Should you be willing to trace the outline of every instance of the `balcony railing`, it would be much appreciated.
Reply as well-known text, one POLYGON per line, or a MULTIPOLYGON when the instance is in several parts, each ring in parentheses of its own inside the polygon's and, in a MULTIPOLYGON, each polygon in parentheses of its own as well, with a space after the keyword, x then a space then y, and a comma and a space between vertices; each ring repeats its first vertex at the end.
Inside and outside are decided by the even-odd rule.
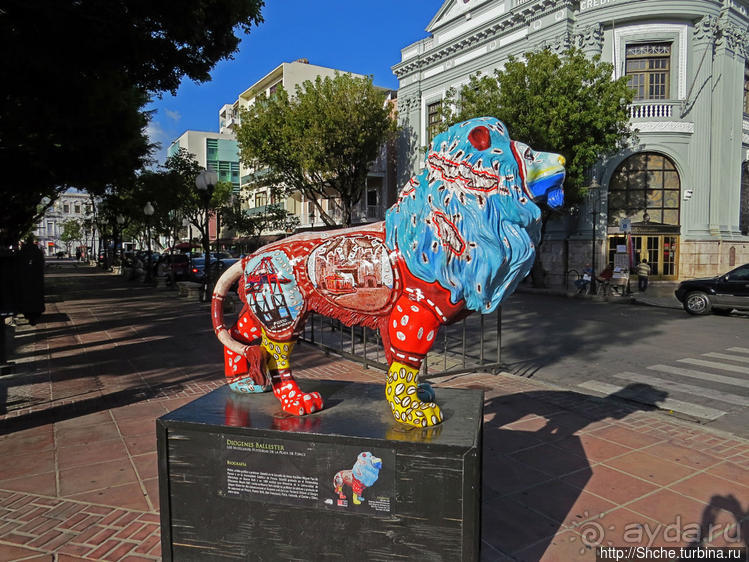
POLYGON ((632 120, 654 119, 661 120, 667 120, 680 119, 679 108, 682 102, 676 101, 651 101, 647 102, 637 102, 629 106, 629 115, 632 120))
POLYGON ((374 206, 369 205, 367 208, 367 219, 379 219, 383 218, 383 211, 382 207, 378 205, 374 206))

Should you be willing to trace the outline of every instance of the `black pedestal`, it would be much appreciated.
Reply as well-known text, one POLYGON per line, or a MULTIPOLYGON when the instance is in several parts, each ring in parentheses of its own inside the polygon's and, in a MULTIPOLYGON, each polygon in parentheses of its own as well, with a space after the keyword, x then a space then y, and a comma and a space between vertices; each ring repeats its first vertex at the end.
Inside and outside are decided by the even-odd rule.
POLYGON ((434 429, 412 429, 395 422, 385 399, 383 385, 301 380, 304 391, 319 390, 325 401, 325 410, 305 417, 284 415, 274 395, 237 395, 224 386, 157 420, 162 547, 164 560, 380 560, 478 560, 480 540, 481 445, 483 392, 474 390, 437 389, 437 398, 446 420, 434 429), (350 472, 359 458, 368 467, 353 481, 350 472), (338 472, 345 482, 339 493, 334 488, 334 480, 338 472), (359 503, 353 493, 360 483, 366 487, 358 493, 359 503))

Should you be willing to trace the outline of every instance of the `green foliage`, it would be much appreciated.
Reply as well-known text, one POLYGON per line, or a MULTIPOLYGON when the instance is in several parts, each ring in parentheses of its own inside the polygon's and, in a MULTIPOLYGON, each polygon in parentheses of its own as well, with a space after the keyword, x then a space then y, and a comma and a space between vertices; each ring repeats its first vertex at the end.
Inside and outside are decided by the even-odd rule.
POLYGON ((231 182, 220 182, 216 185, 210 198, 207 202, 197 188, 195 182, 196 177, 203 170, 191 153, 181 147, 178 152, 167 159, 162 169, 157 176, 158 180, 156 188, 148 191, 156 208, 159 219, 163 224, 168 224, 172 221, 177 221, 181 226, 183 217, 192 222, 197 228, 204 240, 209 234, 205 231, 206 209, 206 202, 210 210, 218 210, 228 203, 232 195, 233 188, 231 182))
POLYGON ((299 218, 288 211, 280 204, 271 204, 258 208, 248 209, 243 207, 241 198, 235 197, 229 206, 225 206, 222 210, 222 221, 224 225, 238 234, 250 238, 250 247, 258 247, 260 238, 263 233, 270 231, 279 231, 288 232, 299 226, 299 218))
POLYGON ((68 219, 62 223, 63 229, 60 238, 63 242, 68 243, 81 240, 82 234, 82 227, 80 222, 74 219, 68 219))
POLYGON ((585 186, 589 180, 589 170, 599 159, 621 148, 630 136, 627 106, 633 100, 633 92, 627 85, 626 76, 612 82, 612 64, 600 62, 600 56, 589 60, 580 50, 572 49, 560 57, 547 50, 525 54, 523 60, 511 57, 502 70, 495 71, 494 76, 474 76, 458 91, 451 89, 442 106, 443 127, 474 117, 491 115, 505 122, 513 139, 523 141, 538 150, 560 153, 566 157, 565 201, 567 205, 578 202, 585 194, 585 186))
POLYGON ((209 80, 209 72, 218 61, 229 57, 239 45, 238 29, 246 31, 261 20, 262 0, 182 0, 178 7, 168 2, 73 0, 6 1, 0 9, 0 50, 3 54, 0 77, 4 95, 0 96, 0 166, 5 172, 0 187, 2 198, 0 209, 0 246, 12 244, 39 219, 35 208, 46 197, 52 202, 69 187, 76 187, 101 196, 115 185, 126 185, 149 159, 151 149, 145 131, 150 116, 143 109, 150 96, 166 91, 175 92, 183 76, 199 82, 209 80))
POLYGON ((316 78, 315 82, 307 81, 292 96, 281 88, 269 98, 259 98, 256 103, 241 113, 241 124, 237 134, 241 158, 245 164, 259 170, 256 186, 283 186, 290 191, 300 191, 315 204, 318 214, 326 224, 333 225, 336 221, 322 209, 321 200, 330 197, 340 198, 344 224, 350 224, 352 207, 360 198, 365 188, 368 169, 377 157, 384 143, 393 137, 396 128, 394 116, 385 101, 385 92, 373 86, 371 78, 358 78, 345 74, 337 74, 334 78, 316 78))
POLYGON ((59 239, 65 244, 67 252, 70 253, 71 244, 77 241, 80 242, 83 236, 82 231, 82 226, 80 222, 74 219, 68 219, 62 223, 62 232, 59 239))

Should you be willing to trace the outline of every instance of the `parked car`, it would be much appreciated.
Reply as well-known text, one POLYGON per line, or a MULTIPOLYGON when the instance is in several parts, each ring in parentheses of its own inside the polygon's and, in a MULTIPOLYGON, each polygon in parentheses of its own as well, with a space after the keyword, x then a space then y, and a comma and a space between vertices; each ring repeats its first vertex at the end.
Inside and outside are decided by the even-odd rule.
POLYGON ((675 292, 675 296, 683 305, 686 312, 695 315, 704 315, 712 312, 727 314, 734 309, 749 310, 749 264, 745 264, 717 277, 687 280, 681 282, 675 292))
MULTIPOLYGON (((214 283, 224 271, 239 260, 239 258, 233 258, 224 253, 212 253, 210 266, 211 268, 211 279, 214 283), (217 257, 219 256, 227 256, 225 257, 217 257)), ((189 273, 189 277, 191 281, 202 283, 205 279, 205 259, 202 254, 198 257, 194 257, 191 261, 189 273)))
POLYGON ((201 257, 193 257, 190 261, 187 276, 188 280, 195 282, 201 283, 204 281, 205 271, 204 272, 205 264, 205 258, 201 257))

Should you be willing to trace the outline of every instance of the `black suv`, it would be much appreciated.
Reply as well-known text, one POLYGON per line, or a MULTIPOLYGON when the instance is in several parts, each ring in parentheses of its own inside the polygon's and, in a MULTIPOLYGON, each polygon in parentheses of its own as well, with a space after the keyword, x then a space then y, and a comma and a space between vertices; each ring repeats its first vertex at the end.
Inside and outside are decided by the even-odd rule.
POLYGON ((682 281, 675 292, 675 296, 683 305, 686 312, 695 315, 709 314, 712 310, 723 313, 728 313, 733 309, 742 309, 749 310, 749 264, 745 264, 718 277, 682 281))

